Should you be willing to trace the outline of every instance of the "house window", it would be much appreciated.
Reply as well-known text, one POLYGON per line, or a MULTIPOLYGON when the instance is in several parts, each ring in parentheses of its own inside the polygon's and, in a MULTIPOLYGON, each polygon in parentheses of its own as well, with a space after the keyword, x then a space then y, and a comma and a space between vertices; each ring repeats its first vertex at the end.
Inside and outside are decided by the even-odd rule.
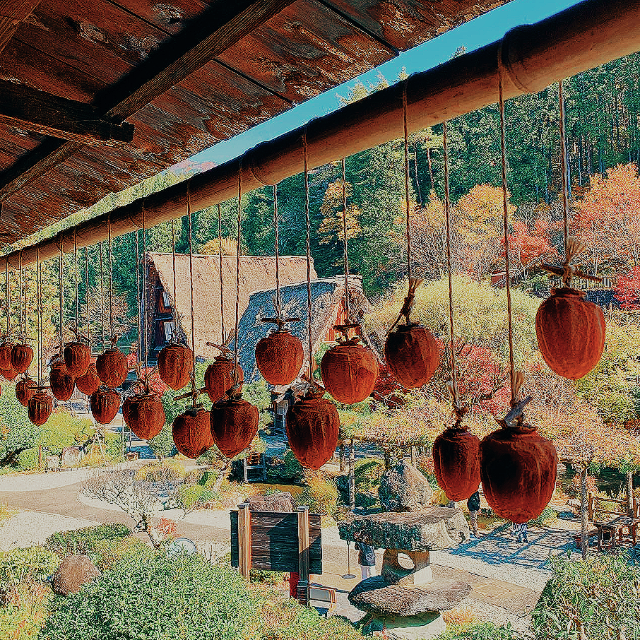
POLYGON ((165 322, 164 325, 165 341, 168 342, 170 341, 174 332, 175 326, 174 322, 170 321, 171 322, 165 322))

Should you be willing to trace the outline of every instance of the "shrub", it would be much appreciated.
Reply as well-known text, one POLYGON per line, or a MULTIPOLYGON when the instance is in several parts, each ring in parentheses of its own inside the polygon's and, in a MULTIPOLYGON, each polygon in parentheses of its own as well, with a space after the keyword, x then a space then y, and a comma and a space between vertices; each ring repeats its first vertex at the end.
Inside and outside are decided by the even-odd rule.
POLYGON ((307 505, 311 513, 335 517, 337 511, 338 497, 338 491, 334 482, 330 480, 326 480, 320 473, 307 472, 305 475, 306 486, 296 499, 296 503, 300 506, 307 505))
POLYGON ((0 504, 0 526, 1 526, 19 512, 18 510, 10 508, 5 504, 0 504))
POLYGON ((0 637, 4 639, 19 640, 32 640, 36 638, 49 613, 49 602, 53 598, 53 594, 49 586, 36 582, 25 582, 20 584, 12 590, 9 600, 5 606, 0 607, 0 637))
POLYGON ((21 452, 18 456, 17 462, 20 470, 29 470, 34 469, 38 467, 39 455, 38 449, 34 448, 30 448, 21 452))
POLYGON ((378 487, 381 477, 384 472, 384 462, 376 458, 365 458, 356 462, 354 466, 354 477, 357 490, 364 492, 370 492, 378 487))
POLYGON ((134 477, 136 481, 158 482, 171 481, 179 481, 184 479, 186 474, 183 465, 176 461, 164 461, 162 462, 153 462, 144 465, 138 469, 134 477))
POLYGON ((5 592, 25 580, 43 581, 53 574, 59 565, 60 559, 56 554, 40 546, 21 548, 0 553, 0 590, 5 592))
POLYGON ((247 637, 246 630, 256 622, 255 604, 243 579, 232 569, 212 566, 199 554, 178 554, 170 557, 158 551, 149 558, 138 556, 124 559, 96 580, 84 586, 80 592, 55 602, 50 617, 44 625, 40 637, 44 640, 138 640, 154 638, 173 640, 204 638, 208 640, 242 640, 247 637))
POLYGON ((97 541, 90 555, 94 563, 102 572, 110 569, 123 559, 138 555, 149 557, 153 555, 152 549, 142 541, 132 536, 128 536, 123 538, 109 539, 105 539, 97 541))
POLYGON ((640 569, 632 564, 629 555, 622 553, 618 555, 611 554, 591 557, 584 561, 573 561, 563 556, 551 556, 550 561, 553 573, 532 615, 533 635, 539 639, 553 637, 573 637, 569 632, 577 637, 576 624, 581 623, 588 638, 603 640, 631 637, 640 626, 640 608, 637 604, 640 585, 640 569))
POLYGON ((454 625, 460 627, 469 626, 477 622, 476 614, 473 608, 467 605, 465 605, 443 612, 442 615, 444 620, 447 625, 454 625))
POLYGON ((42 431, 36 443, 46 448, 51 455, 61 455, 63 448, 75 445, 83 445, 89 442, 94 432, 94 427, 91 420, 78 418, 65 409, 61 409, 52 413, 48 421, 41 427, 42 431))
POLYGON ((212 490, 199 484, 194 484, 190 485, 183 485, 178 488, 178 502, 180 507, 185 511, 191 511, 199 506, 215 499, 216 495, 212 490))
POLYGON ((122 524, 103 524, 100 525, 73 530, 55 533, 48 537, 45 543, 46 548, 63 558, 68 555, 75 554, 85 554, 90 555, 95 550, 97 543, 103 540, 120 540, 131 534, 131 530, 126 526, 122 524))
POLYGON ((270 482, 299 482, 303 476, 304 472, 302 467, 291 450, 289 448, 285 453, 284 457, 279 464, 271 465, 267 466, 267 477, 270 482))
POLYGON ((549 525, 557 520, 558 516, 556 510, 548 506, 547 505, 539 516, 529 522, 530 525, 543 526, 549 525))

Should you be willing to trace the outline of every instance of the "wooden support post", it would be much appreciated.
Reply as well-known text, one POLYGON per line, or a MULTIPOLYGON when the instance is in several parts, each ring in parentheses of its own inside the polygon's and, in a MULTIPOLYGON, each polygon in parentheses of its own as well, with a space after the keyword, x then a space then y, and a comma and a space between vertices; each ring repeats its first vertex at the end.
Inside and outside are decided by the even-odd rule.
POLYGON ((349 504, 351 512, 355 509, 355 474, 354 470, 355 462, 355 444, 353 439, 350 440, 349 457, 349 504))
MULTIPOLYGON (((588 491, 588 515, 589 521, 594 522, 594 497, 592 493, 588 491)), ((584 481, 586 485, 586 468, 584 472, 584 481)))
POLYGON ((415 448, 412 444, 412 446, 410 446, 410 461, 412 466, 415 466, 416 458, 415 452, 415 448))
POLYGON ((344 443, 345 442, 341 441, 339 447, 339 454, 340 474, 344 473, 345 469, 345 448, 344 443))
POLYGON ((299 560, 299 579, 297 587, 297 598, 301 605, 308 605, 309 571, 310 573, 310 546, 309 523, 309 515, 308 506, 302 506, 297 508, 298 522, 299 560))
POLYGON ((250 579, 251 559, 251 516, 248 503, 238 504, 238 534, 239 556, 239 565, 240 573, 248 580, 250 579))
POLYGON ((587 501, 587 466, 585 465, 581 470, 581 552, 583 561, 587 558, 589 541, 588 529, 587 508, 591 514, 592 512, 592 504, 590 496, 587 501))
POLYGON ((627 503, 628 515, 633 518, 634 515, 634 508, 633 485, 633 472, 628 470, 626 474, 627 484, 627 503))

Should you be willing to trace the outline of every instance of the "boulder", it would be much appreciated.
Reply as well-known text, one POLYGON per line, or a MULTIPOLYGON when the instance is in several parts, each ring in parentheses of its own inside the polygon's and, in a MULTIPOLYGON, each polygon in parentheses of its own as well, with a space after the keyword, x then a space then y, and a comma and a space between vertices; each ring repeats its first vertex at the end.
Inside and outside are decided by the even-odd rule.
POLYGON ((84 584, 101 575, 101 573, 88 556, 84 555, 70 555, 65 558, 59 566, 53 577, 52 584, 53 591, 57 594, 65 596, 71 593, 77 593, 84 584))
POLYGON ((470 532, 464 515, 461 509, 435 506, 416 512, 396 513, 390 512, 350 517, 338 523, 340 537, 346 540, 363 542, 376 548, 393 549, 403 551, 426 551, 441 550, 453 547, 470 539, 470 532))
POLYGON ((349 594, 348 598, 352 605, 363 611, 378 616, 400 616, 405 617, 451 609, 458 605, 471 591, 471 586, 463 582, 444 579, 437 579, 430 583, 416 587, 407 587, 396 584, 388 584, 382 576, 374 576, 359 583, 349 594))
POLYGON ((381 477, 378 492, 382 509, 386 511, 404 512, 409 511, 417 511, 430 506, 433 492, 425 476, 412 465, 406 461, 402 460, 388 469, 381 477))
POLYGON ((295 511, 295 507, 291 493, 287 492, 280 492, 267 495, 256 495, 248 498, 249 507, 250 511, 279 512, 291 512, 295 511))

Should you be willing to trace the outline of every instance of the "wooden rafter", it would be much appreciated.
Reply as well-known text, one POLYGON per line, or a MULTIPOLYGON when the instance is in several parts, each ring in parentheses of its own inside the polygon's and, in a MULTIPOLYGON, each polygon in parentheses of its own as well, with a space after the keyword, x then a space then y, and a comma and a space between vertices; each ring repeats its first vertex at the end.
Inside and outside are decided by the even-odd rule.
MULTIPOLYGON (((94 105, 98 115, 120 123, 209 62, 295 0, 240 0, 232 3, 217 4, 200 16, 179 34, 167 42, 145 61, 121 80, 97 97, 94 105)), ((32 151, 24 155, 12 166, 0 173, 0 202, 71 156, 79 149, 77 141, 62 141, 48 138, 32 151)))
POLYGON ((38 5, 41 0, 0 0, 0 53, 2 52, 15 33, 20 23, 28 17, 38 5))
POLYGON ((131 142, 133 140, 134 126, 128 123, 117 124, 97 115, 95 108, 89 105, 57 96, 22 85, 0 80, 0 121, 19 128, 55 137, 87 144, 104 144, 111 145, 131 142))

